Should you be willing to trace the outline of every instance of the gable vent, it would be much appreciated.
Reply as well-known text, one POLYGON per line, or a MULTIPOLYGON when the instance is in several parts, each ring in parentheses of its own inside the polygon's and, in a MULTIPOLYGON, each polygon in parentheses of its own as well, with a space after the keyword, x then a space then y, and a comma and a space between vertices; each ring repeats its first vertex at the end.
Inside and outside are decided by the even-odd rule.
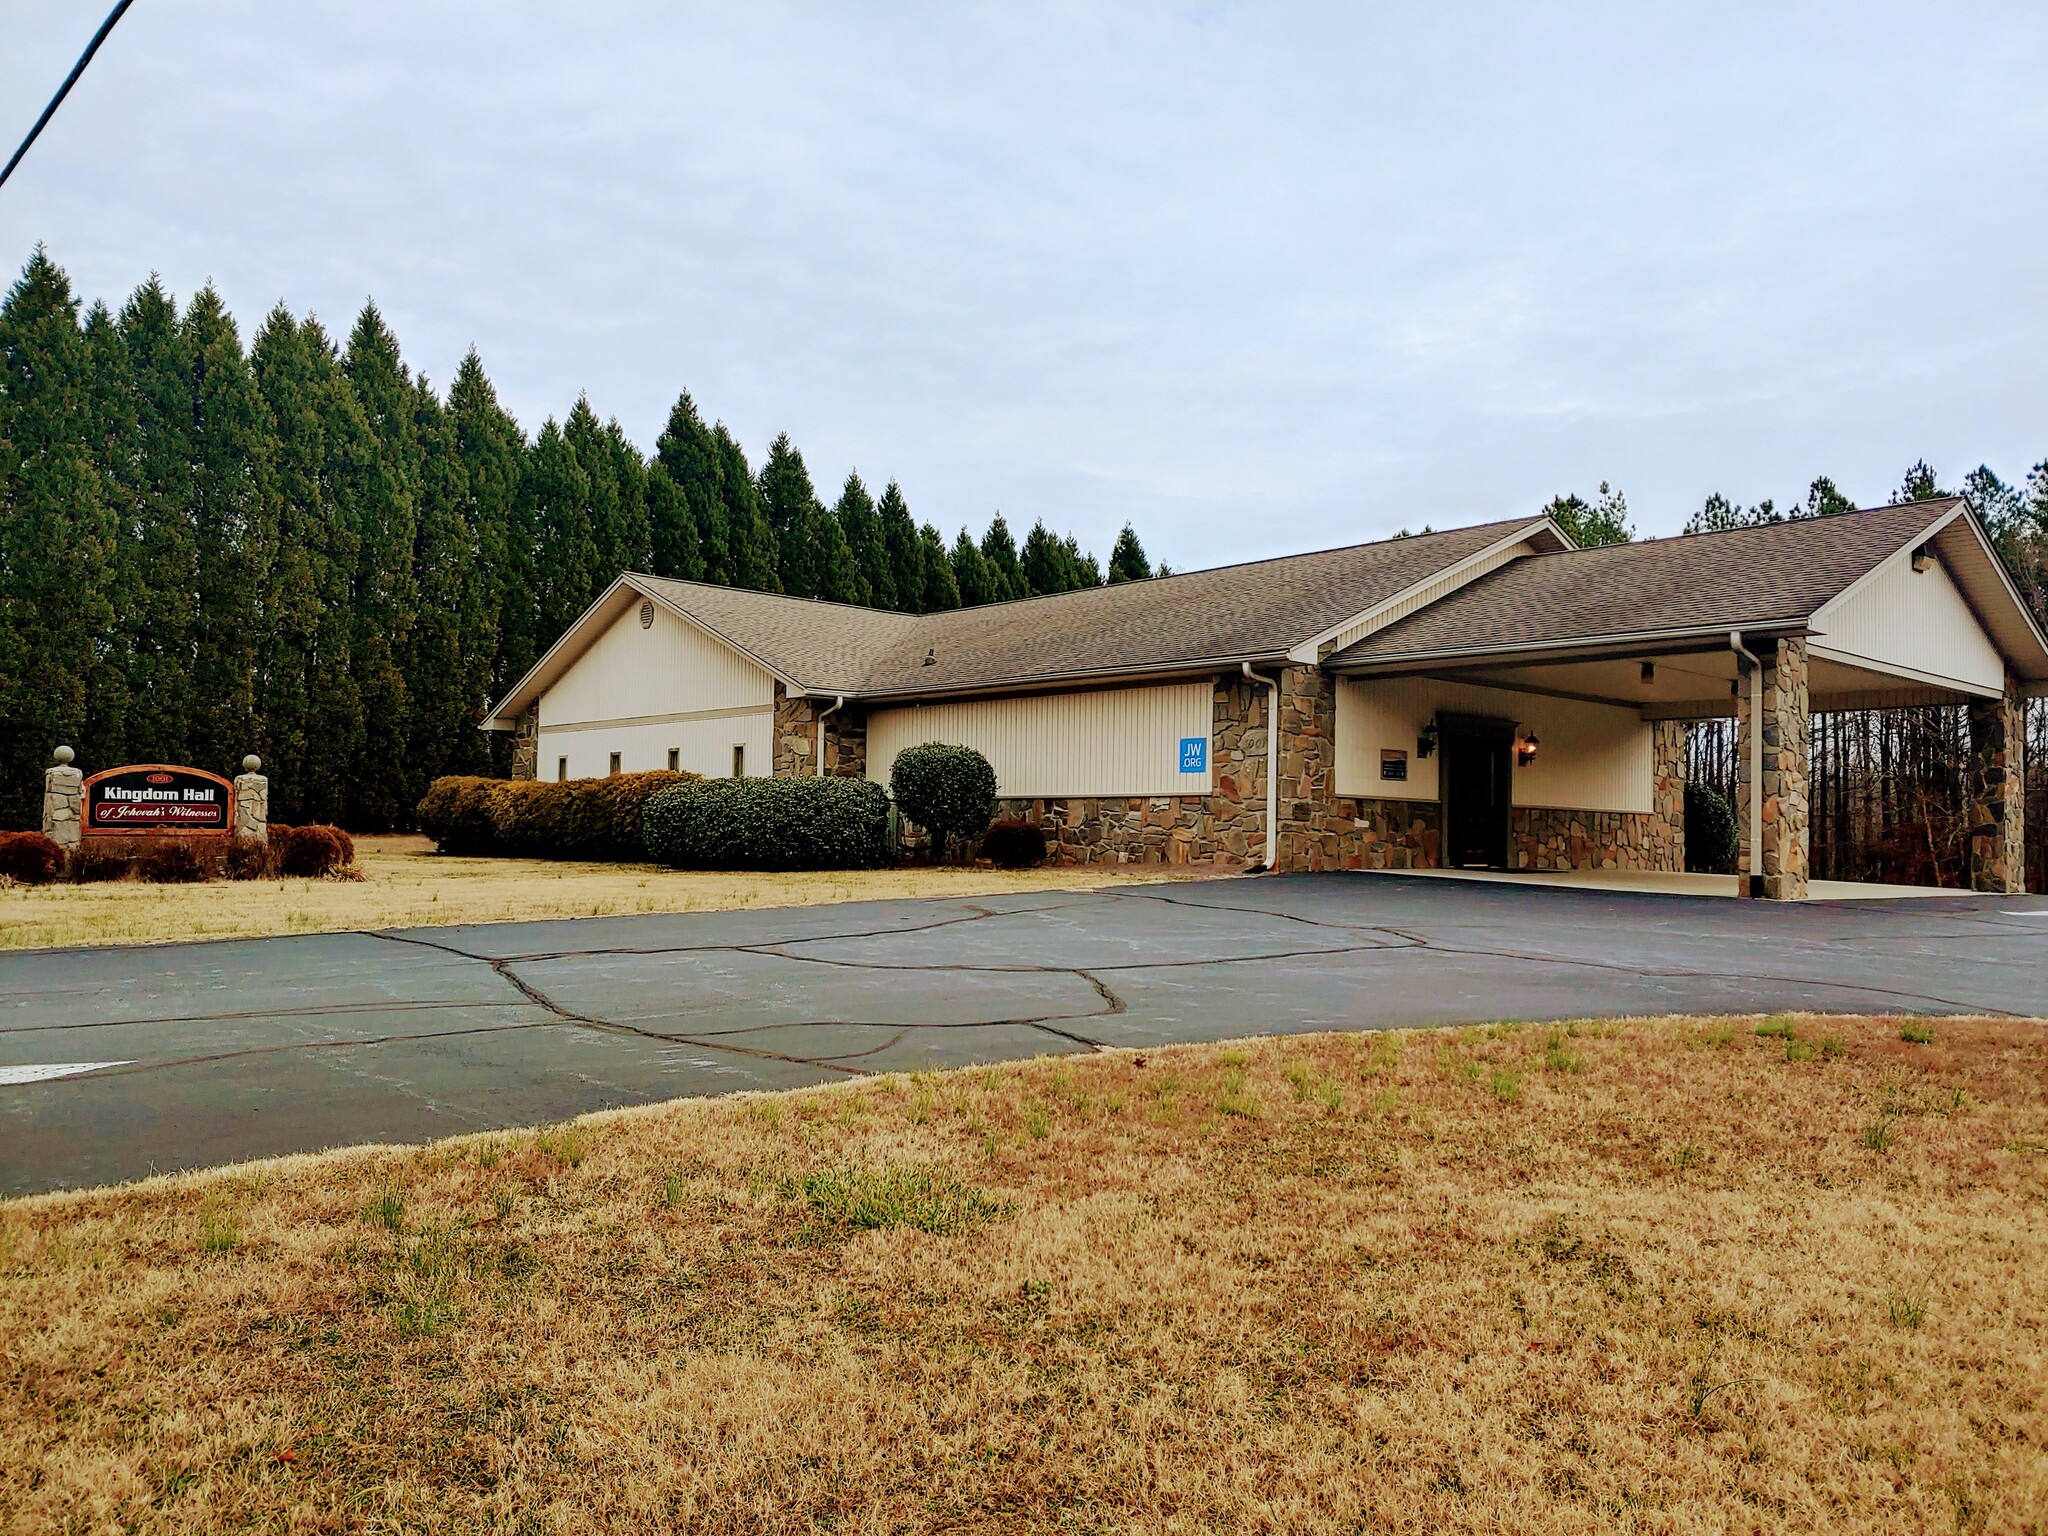
POLYGON ((639 621, 642 629, 650 629, 654 621, 655 611, 654 604, 650 600, 643 602, 639 611, 639 621))

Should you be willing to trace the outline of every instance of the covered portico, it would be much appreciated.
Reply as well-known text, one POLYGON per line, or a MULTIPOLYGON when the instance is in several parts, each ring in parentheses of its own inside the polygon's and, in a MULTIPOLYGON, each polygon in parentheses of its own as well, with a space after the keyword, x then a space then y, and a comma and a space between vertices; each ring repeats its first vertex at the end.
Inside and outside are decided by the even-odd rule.
MULTIPOLYGON (((2024 800, 2021 781, 2025 698, 2048 687, 2048 644, 1968 508, 1953 500, 1644 544, 1575 551, 1517 562, 1325 660, 1324 666, 1368 695, 1438 700, 1416 747, 1448 753, 1439 777, 1445 865, 1480 862, 1503 868, 1587 868, 1576 852, 1503 845, 1502 857, 1471 860, 1473 814, 1494 815, 1479 757, 1504 760, 1472 737, 1490 716, 1509 728, 1501 811, 1527 802, 1540 783, 1524 772, 1553 747, 1591 760, 1620 753, 1632 717, 1650 758, 1655 791, 1646 815, 1652 844, 1677 820, 1676 870, 1683 870, 1683 730, 1702 719, 1733 718, 1737 736, 1738 870, 1747 894, 1795 901, 1809 894, 1809 794, 1813 713, 1937 704, 1968 706, 1969 885, 1980 892, 2024 890, 2024 800), (1606 734, 1549 743, 1534 724, 1563 701, 1584 706, 1606 734), (1445 709, 1478 698, 1491 707, 1445 709)), ((1601 779, 1591 770, 1565 782, 1587 814, 1601 779)), ((1627 774, 1608 773, 1621 793, 1627 774)))

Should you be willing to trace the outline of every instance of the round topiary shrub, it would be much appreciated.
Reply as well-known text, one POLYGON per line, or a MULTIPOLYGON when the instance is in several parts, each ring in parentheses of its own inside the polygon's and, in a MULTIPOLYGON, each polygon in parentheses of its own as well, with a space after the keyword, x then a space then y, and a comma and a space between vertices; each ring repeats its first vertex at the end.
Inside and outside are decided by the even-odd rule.
POLYGON ((1010 869, 1032 868, 1043 863, 1047 852, 1047 843, 1043 831, 1038 825, 1019 819, 1006 818, 994 821, 983 835, 981 841, 981 854, 1000 867, 1010 869))
POLYGON ((0 876, 20 885, 42 885, 58 880, 64 871, 65 859, 63 849, 43 832, 0 833, 0 876))
POLYGON ((685 784, 662 790, 646 802, 642 836, 649 856, 684 869, 771 871, 873 868, 889 862, 889 800, 880 786, 855 778, 728 778, 685 784))
POLYGON ((1689 780, 1685 787, 1685 863, 1689 871, 1722 874, 1735 873, 1738 848, 1738 828, 1735 815, 1727 800, 1711 786, 1689 780))
POLYGON ((347 834, 332 826, 314 825, 294 828, 272 829, 272 847, 278 875, 294 878, 324 878, 350 866, 354 861, 353 843, 347 834))
POLYGON ((899 752, 890 771, 890 793, 902 815, 931 835, 933 858, 942 860, 951 841, 977 839, 988 827, 996 812, 997 781, 989 761, 972 748, 931 742, 899 752))

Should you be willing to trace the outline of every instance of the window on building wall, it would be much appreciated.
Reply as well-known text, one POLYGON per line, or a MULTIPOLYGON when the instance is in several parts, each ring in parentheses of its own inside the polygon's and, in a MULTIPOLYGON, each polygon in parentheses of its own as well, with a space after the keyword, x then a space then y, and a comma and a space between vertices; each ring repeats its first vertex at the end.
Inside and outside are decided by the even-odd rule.
POLYGON ((608 767, 608 775, 616 776, 622 772, 622 760, 620 752, 613 752, 609 754, 608 767))
POLYGON ((667 767, 670 772, 679 771, 680 765, 680 749, 672 747, 667 751, 667 767))
POLYGON ((732 758, 732 776, 736 778, 745 776, 745 749, 744 744, 734 744, 732 758))
POLYGON ((559 782, 565 782, 569 779, 568 760, 566 756, 558 757, 558 770, 557 777, 559 782))

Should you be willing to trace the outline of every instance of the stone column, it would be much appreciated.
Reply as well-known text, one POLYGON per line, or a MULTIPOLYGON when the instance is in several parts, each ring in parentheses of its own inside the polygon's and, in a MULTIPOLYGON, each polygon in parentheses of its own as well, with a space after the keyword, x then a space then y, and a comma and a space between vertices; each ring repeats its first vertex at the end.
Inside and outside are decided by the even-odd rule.
POLYGON ((511 778, 518 780, 533 780, 539 778, 538 748, 539 726, 539 703, 537 700, 520 714, 516 723, 511 766, 511 778))
POLYGON ((242 760, 244 772, 233 781, 234 797, 234 814, 233 837, 238 841, 263 843, 267 841, 268 827, 268 779, 260 773, 261 759, 251 753, 242 760))
POLYGON ((80 845, 82 826, 82 772, 71 765, 75 754, 68 745, 60 745, 54 752, 55 765, 46 770, 42 831, 65 850, 75 849, 80 845))
POLYGON ((1739 867, 1745 876, 1761 872, 1765 898, 1800 901, 1808 894, 1810 839, 1808 818, 1811 722, 1806 641, 1795 637, 1755 648, 1764 664, 1762 708, 1762 859, 1752 862, 1750 799, 1752 793, 1751 680, 1747 673, 1738 679, 1737 706, 1739 867))
POLYGON ((1681 720, 1652 721, 1653 759, 1653 811, 1648 823, 1644 852, 1647 868, 1681 873, 1686 869, 1685 808, 1689 723, 1681 720))
POLYGON ((2024 813, 2025 799, 2023 777, 2026 705, 2016 681, 2008 675, 2000 698, 1973 698, 1969 705, 1970 753, 1966 776, 1970 816, 1968 871, 1971 890, 2016 895, 2025 890, 2024 813))

